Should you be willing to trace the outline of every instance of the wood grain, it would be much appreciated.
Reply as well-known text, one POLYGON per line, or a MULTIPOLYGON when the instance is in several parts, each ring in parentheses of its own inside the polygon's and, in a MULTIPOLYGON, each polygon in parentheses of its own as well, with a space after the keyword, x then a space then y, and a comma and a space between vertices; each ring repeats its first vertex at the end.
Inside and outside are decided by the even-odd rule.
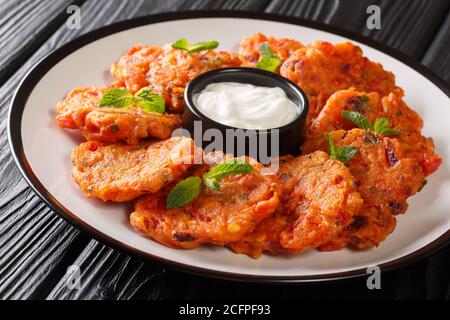
POLYGON ((435 1, 409 0, 407 7, 404 0, 319 0, 315 1, 303 0, 291 0, 287 1, 273 0, 266 9, 267 12, 274 12, 285 15, 299 17, 310 20, 318 21, 364 35, 400 51, 420 61, 429 43, 433 38, 447 12, 450 7, 450 1, 435 1), (369 30, 366 26, 366 21, 369 16, 366 12, 368 5, 378 5, 381 10, 381 30, 369 30), (430 19, 426 17, 434 17, 430 19))
MULTIPOLYGON (((18 25, 14 34, 33 43, 19 48, 0 52, 0 70, 11 75, 0 89, 0 195, 0 298, 97 299, 138 299, 247 298, 316 298, 344 296, 346 287, 354 286, 353 297, 398 297, 406 294, 395 290, 399 281, 408 281, 416 275, 413 267, 385 275, 383 292, 369 292, 363 280, 318 285, 312 284, 289 286, 234 284, 224 281, 205 278, 176 271, 155 263, 145 262, 108 247, 79 232, 53 213, 42 203, 21 178, 7 147, 5 118, 9 101, 20 80, 33 65, 49 52, 83 33, 108 24, 133 17, 166 11, 215 9, 264 11, 295 16, 327 23, 363 34, 402 51, 418 60, 425 54, 423 62, 448 79, 449 64, 448 49, 450 23, 448 15, 444 24, 440 27, 449 9, 449 1, 411 0, 407 8, 398 1, 302 0, 287 1, 275 0, 230 1, 224 0, 158 0, 154 1, 134 0, 87 0, 82 3, 82 30, 69 30, 64 24, 64 17, 59 14, 35 15, 37 9, 31 7, 29 0, 28 14, 24 14, 8 1, 0 1, 0 9, 18 13, 7 19, 0 17, 0 39, 3 35, 4 25, 11 25, 11 19, 18 25), (365 10, 368 4, 379 4, 382 10, 382 30, 370 31, 365 27, 365 10), (70 290, 66 284, 67 279, 66 268, 70 265, 78 265, 82 273, 82 290, 70 290), (44 27, 34 36, 28 36, 20 29, 30 15, 34 17, 33 24, 44 27), (2 61, 12 61, 14 53, 22 57, 20 63, 7 62, 2 70, 2 61), (428 18, 422 20, 418 13, 428 18)), ((438 268, 442 260, 434 260, 434 270, 442 270, 438 268)))
POLYGON ((69 290, 67 286, 68 280, 68 275, 64 276, 50 293, 46 299, 116 299, 149 298, 155 299, 164 298, 164 281, 166 269, 160 265, 148 263, 144 263, 103 245, 96 241, 92 240, 86 247, 73 264, 80 268, 81 280, 80 279, 81 290, 69 290))
POLYGON ((450 54, 449 50, 450 40, 450 9, 445 20, 439 31, 431 43, 422 61, 422 63, 431 69, 437 74, 444 79, 450 84, 450 54))
POLYGON ((39 48, 42 44, 61 24, 64 20, 65 12, 65 8, 72 3, 78 4, 82 1, 65 0, 55 1, 23 0, 19 1, 15 0, 7 0, 0 2, 0 29, 2 32, 0 34, 0 85, 30 56, 35 49, 39 48))

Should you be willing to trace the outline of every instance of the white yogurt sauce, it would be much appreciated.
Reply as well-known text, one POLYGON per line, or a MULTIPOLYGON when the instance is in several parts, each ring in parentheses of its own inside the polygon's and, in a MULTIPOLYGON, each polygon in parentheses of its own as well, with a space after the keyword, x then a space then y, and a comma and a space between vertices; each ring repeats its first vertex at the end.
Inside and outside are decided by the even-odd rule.
POLYGON ((233 82, 210 83, 200 92, 193 96, 193 101, 198 110, 213 120, 229 126, 245 129, 269 129, 279 127, 287 124, 293 121, 298 115, 299 111, 296 105, 290 100, 282 89, 277 87, 265 87, 248 84, 233 82))

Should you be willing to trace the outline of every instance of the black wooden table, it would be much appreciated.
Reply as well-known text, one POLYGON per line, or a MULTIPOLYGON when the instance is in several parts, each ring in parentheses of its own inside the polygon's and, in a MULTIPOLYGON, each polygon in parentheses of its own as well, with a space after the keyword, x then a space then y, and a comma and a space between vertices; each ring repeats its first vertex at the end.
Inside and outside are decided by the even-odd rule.
POLYGON ((365 278, 337 282, 282 285, 236 283, 187 274, 156 263, 145 262, 99 243, 70 225, 49 209, 34 193, 21 177, 7 146, 6 115, 12 94, 27 71, 46 54, 82 34, 105 25, 138 16, 170 11, 215 9, 269 12, 323 22, 365 35, 402 52, 429 68, 446 80, 450 82, 450 0, 248 0, 75 0, 0 0, 0 184, 0 299, 133 299, 259 298, 269 299, 334 298, 450 298, 450 246, 429 258, 399 270, 382 273, 382 290, 367 290, 365 278), (381 9, 381 30, 370 30, 366 27, 367 7, 376 3, 381 9), (81 272, 81 290, 69 289, 66 284, 67 276, 66 270, 69 265, 79 265, 81 272), (69 29, 66 24, 68 16, 66 9, 71 3, 81 7, 81 29, 69 29))

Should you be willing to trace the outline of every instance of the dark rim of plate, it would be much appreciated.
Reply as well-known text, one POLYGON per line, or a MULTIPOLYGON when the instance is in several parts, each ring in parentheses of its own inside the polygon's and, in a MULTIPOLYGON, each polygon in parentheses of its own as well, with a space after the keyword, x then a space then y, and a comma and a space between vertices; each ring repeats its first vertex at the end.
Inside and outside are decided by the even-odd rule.
MULTIPOLYGON (((419 64, 411 58, 397 51, 375 41, 345 30, 320 23, 297 18, 271 14, 240 11, 210 11, 206 10, 166 13, 140 17, 106 26, 85 34, 55 50, 35 64, 22 80, 16 91, 11 103, 7 119, 8 129, 8 141, 15 161, 21 173, 27 182, 32 188, 49 207, 70 223, 89 234, 96 239, 125 253, 132 253, 142 258, 170 265, 177 269, 196 274, 235 281, 289 283, 348 279, 354 277, 367 276, 367 269, 363 268, 342 272, 303 276, 271 276, 249 275, 219 271, 196 267, 156 256, 132 247, 115 239, 88 225, 71 212, 49 193, 37 178, 31 168, 25 156, 22 143, 21 130, 21 122, 23 111, 29 96, 35 86, 48 71, 61 60, 78 49, 96 40, 121 31, 160 22, 198 18, 244 18, 279 22, 311 28, 342 36, 350 40, 356 41, 376 49, 389 55, 404 63, 424 76, 450 97, 450 86, 430 70, 419 64)), ((450 229, 443 235, 414 252, 379 265, 383 271, 396 269, 420 260, 436 252, 450 242, 450 229)))

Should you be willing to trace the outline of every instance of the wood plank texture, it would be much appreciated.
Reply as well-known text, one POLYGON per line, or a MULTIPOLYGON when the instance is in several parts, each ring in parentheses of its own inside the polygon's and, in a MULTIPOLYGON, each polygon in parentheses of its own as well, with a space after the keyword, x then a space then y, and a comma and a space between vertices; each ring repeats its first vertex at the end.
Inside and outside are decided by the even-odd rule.
POLYGON ((428 262, 434 271, 445 272, 439 267, 447 256, 442 253, 436 259, 396 272, 387 273, 383 279, 383 291, 367 291, 364 279, 336 283, 295 285, 290 286, 239 284, 205 278, 180 272, 155 263, 145 262, 110 248, 77 231, 45 206, 21 178, 7 147, 6 126, 5 120, 8 106, 13 92, 24 75, 35 63, 49 52, 85 32, 128 18, 166 11, 215 9, 266 11, 323 22, 365 35, 399 50, 422 62, 449 80, 450 63, 448 44, 450 40, 450 17, 446 16, 450 7, 450 1, 410 0, 407 7, 398 0, 362 1, 344 0, 252 0, 248 1, 234 0, 87 0, 82 2, 82 28, 78 30, 68 30, 64 23, 64 6, 71 0, 49 5, 55 1, 35 1, 40 4, 33 7, 34 0, 27 0, 20 4, 26 9, 19 10, 17 5, 12 5, 12 0, 0 1, 0 12, 8 12, 11 17, 0 16, 0 40, 18 37, 29 44, 21 44, 6 47, 0 51, 0 81, 3 73, 9 77, 0 89, 0 226, 0 298, 95 299, 130 299, 259 298, 331 298, 348 294, 345 290, 348 286, 354 286, 353 297, 386 298, 424 295, 443 296, 446 288, 430 291, 424 286, 404 291, 397 289, 400 282, 406 289, 412 278, 417 278, 417 269, 426 269, 428 262), (369 4, 379 4, 382 11, 382 30, 369 31, 365 26, 365 10, 369 4), (81 271, 82 290, 70 290, 67 286, 66 267, 73 264, 78 265, 81 271), (31 26, 25 26, 30 16, 34 16, 31 26), (40 15, 35 14, 44 7, 49 9, 40 15), (13 58, 16 53, 21 57, 16 63, 13 58), (33 31, 32 25, 43 27, 33 31), (11 26, 4 35, 5 26, 11 26))
POLYGON ((422 63, 431 69, 437 74, 448 82, 450 82, 450 54, 449 50, 450 40, 450 11, 449 11, 444 22, 436 36, 433 40, 426 53, 422 61, 422 63))
POLYGON ((129 257, 96 241, 92 240, 78 258, 73 264, 80 268, 81 280, 81 290, 70 290, 67 288, 68 276, 64 276, 48 296, 47 299, 119 299, 142 298, 160 299, 165 298, 164 291, 165 275, 166 269, 156 264, 144 263, 135 258, 129 257))
POLYGON ((52 1, 28 0, 8 0, 0 2, 0 30, 3 30, 0 34, 0 85, 31 55, 33 51, 39 47, 61 24, 64 20, 65 16, 65 8, 72 3, 81 3, 81 1, 66 0, 52 1))
POLYGON ((351 0, 318 0, 314 1, 302 0, 293 0, 283 1, 273 0, 266 9, 267 12, 274 12, 285 15, 299 17, 310 20, 318 21, 364 35, 400 51, 415 59, 420 60, 428 44, 436 32, 450 7, 450 1, 432 1, 410 0, 406 8, 404 0, 361 0, 357 1, 351 0), (366 12, 368 5, 378 5, 381 10, 381 30, 369 30, 366 26, 366 21, 369 16, 366 12))
MULTIPOLYGON (((342 296, 347 284, 353 284, 357 289, 352 293, 354 298, 368 297, 373 298, 379 298, 382 293, 375 291, 370 291, 366 289, 365 279, 354 280, 335 283, 318 284, 304 284, 284 286, 278 285, 240 283, 194 276, 167 268, 156 268, 151 264, 141 262, 137 259, 126 256, 104 246, 95 241, 91 241, 75 263, 81 269, 81 290, 67 290, 67 278, 63 277, 46 299, 206 299, 243 299, 270 300, 328 298, 342 296)), ((383 279, 385 284, 383 295, 394 297, 395 291, 393 277, 389 274, 383 279)))

